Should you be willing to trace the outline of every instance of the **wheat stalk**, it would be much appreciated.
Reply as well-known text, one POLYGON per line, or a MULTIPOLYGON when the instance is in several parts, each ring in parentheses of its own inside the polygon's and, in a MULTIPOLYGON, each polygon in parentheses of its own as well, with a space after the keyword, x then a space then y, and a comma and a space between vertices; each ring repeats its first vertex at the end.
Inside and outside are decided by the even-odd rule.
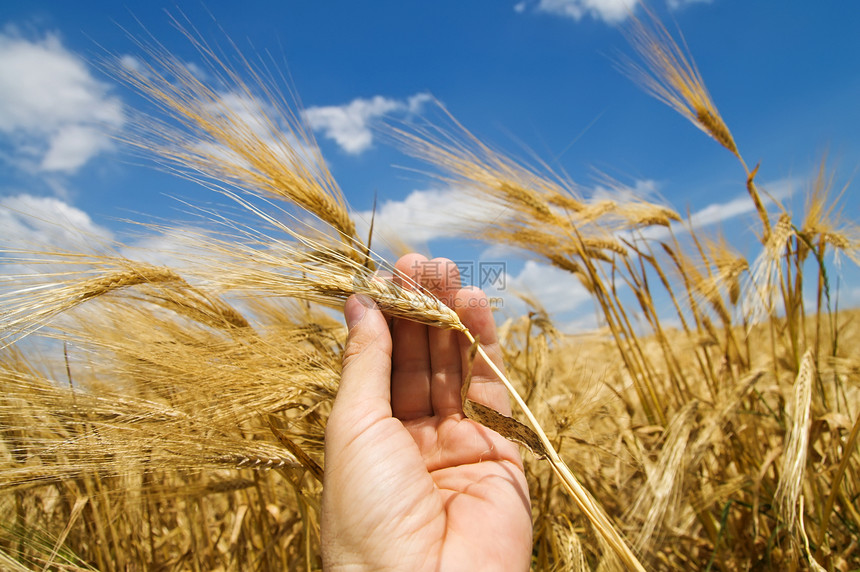
MULTIPOLYGON (((561 482, 572 499, 593 526, 599 535, 629 569, 645 572, 645 569, 600 506, 580 483, 563 459, 559 456, 538 420, 508 378, 494 363, 468 330, 464 332, 471 344, 477 344, 477 353, 490 367, 505 387, 527 419, 531 427, 535 432, 541 446, 537 453, 547 458, 551 468, 561 482)), ((493 422, 487 426, 504 435, 504 428, 493 422)))
POLYGON ((643 87, 645 91, 675 110, 733 154, 740 162, 747 174, 747 188, 763 226, 763 239, 766 240, 770 230, 770 222, 768 214, 754 181, 758 167, 750 170, 740 153, 731 132, 716 107, 692 58, 688 57, 686 46, 682 39, 683 49, 652 12, 646 9, 648 23, 636 17, 631 18, 631 29, 627 34, 627 39, 644 63, 644 67, 627 59, 624 71, 643 87))
POLYGON ((789 427, 786 434, 783 458, 779 481, 775 497, 780 514, 790 530, 794 530, 802 516, 798 514, 798 504, 800 500, 807 461, 807 452, 809 441, 809 424, 811 416, 812 389, 816 374, 814 352, 810 349, 803 355, 797 377, 794 384, 793 401, 789 427))
MULTIPOLYGON (((0 297, 5 306, 0 322, 2 349, 16 339, 34 331, 56 316, 88 301, 125 288, 146 284, 159 284, 172 283, 188 287, 183 279, 171 269, 120 259, 101 258, 89 259, 104 266, 113 263, 120 268, 107 268, 94 277, 80 279, 81 272, 66 273, 66 280, 58 280, 58 276, 42 275, 39 283, 3 293, 0 297), (54 282, 43 282, 48 277, 54 277, 54 282)), ((86 262, 86 257, 73 254, 52 253, 58 258, 38 261, 44 264, 56 263, 63 264, 86 262)), ((3 263, 13 263, 22 260, 17 258, 6 258, 3 263)), ((32 276, 17 277, 12 276, 13 284, 16 279, 32 279, 32 276)))
POLYGON ((632 17, 631 32, 626 36, 644 62, 645 68, 628 61, 627 72, 637 81, 642 84, 647 92, 676 110, 688 119, 697 127, 713 138, 737 157, 738 150, 730 131, 720 115, 695 64, 678 44, 665 27, 651 12, 646 10, 650 26, 640 18, 632 17))
MULTIPOLYGON (((259 194, 298 205, 334 230, 338 239, 349 245, 358 245, 354 224, 341 191, 326 165, 311 132, 292 110, 288 100, 274 88, 274 80, 266 77, 243 56, 236 46, 231 46, 244 71, 252 77, 250 83, 229 67, 221 56, 204 40, 175 19, 176 26, 197 51, 207 69, 220 83, 220 89, 211 88, 191 69, 157 42, 138 44, 154 63, 144 62, 131 66, 116 62, 106 64, 110 71, 149 98, 160 110, 179 122, 180 128, 152 116, 138 115, 132 123, 136 128, 124 141, 148 155, 156 155, 179 173, 193 180, 220 188, 226 184, 249 194, 259 194)), ((365 256, 359 249, 350 249, 360 259, 365 256)))

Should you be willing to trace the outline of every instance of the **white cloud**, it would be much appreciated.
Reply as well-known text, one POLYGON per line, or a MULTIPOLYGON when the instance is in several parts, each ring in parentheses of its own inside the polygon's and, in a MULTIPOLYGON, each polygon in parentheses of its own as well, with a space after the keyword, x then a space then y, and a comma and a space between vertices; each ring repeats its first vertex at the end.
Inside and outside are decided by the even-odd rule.
POLYGON ((686 5, 690 4, 703 3, 709 3, 713 0, 667 0, 667 6, 671 9, 677 9, 681 8, 686 5))
POLYGON ((203 260, 210 261, 214 259, 215 255, 201 244, 211 232, 203 228, 197 228, 193 226, 162 228, 158 233, 150 234, 140 238, 131 243, 126 243, 120 247, 120 254, 128 259, 157 266, 163 266, 168 267, 182 274, 184 270, 203 260))
POLYGON ((85 252, 94 252, 96 246, 105 246, 113 241, 113 235, 109 230, 95 223, 87 213, 59 199, 50 197, 39 197, 27 194, 0 198, 0 244, 4 249, 21 250, 58 248, 66 251, 85 252))
POLYGON ((711 204, 691 214, 690 218, 690 222, 694 228, 701 228, 717 224, 724 221, 754 211, 754 206, 752 201, 748 195, 741 195, 727 202, 711 204))
MULTIPOLYGON (((641 0, 538 0, 534 10, 554 15, 571 18, 578 21, 587 16, 612 24, 622 22, 632 13, 641 0)), ((688 4, 701 3, 708 3, 712 0, 666 0, 667 6, 671 9, 678 9, 688 4)), ((526 0, 516 3, 513 10, 518 13, 524 13, 529 6, 526 0)))
MULTIPOLYGON (((839 302, 841 307, 852 308, 860 307, 860 287, 856 287, 845 290, 845 293, 841 295, 839 302)), ((808 307, 814 307, 813 305, 808 307)))
MULTIPOLYGON (((718 224, 753 212, 755 207, 749 195, 744 193, 726 202, 710 204, 692 213, 689 218, 681 223, 673 223, 673 231, 677 234, 687 232, 690 225, 694 229, 699 229, 718 224)), ((781 202, 795 194, 799 187, 801 181, 793 176, 758 186, 763 190, 773 199, 781 202)), ((663 227, 650 227, 641 233, 646 237, 653 240, 663 240, 670 236, 669 230, 663 227)), ((766 198, 765 202, 766 206, 770 201, 766 198)))
MULTIPOLYGON (((805 181, 798 177, 785 177, 768 183, 758 184, 759 190, 763 192, 772 199, 782 202, 796 194, 805 181)), ((765 198, 766 203, 770 201, 765 198)))
POLYGON ((602 20, 608 23, 616 23, 625 19, 633 11, 639 0, 539 0, 536 11, 572 18, 578 21, 587 16, 602 20))
MULTIPOLYGON (((323 168, 319 149, 309 141, 303 126, 296 125, 289 111, 245 93, 227 90, 212 93, 189 104, 197 114, 208 119, 208 127, 192 122, 180 127, 165 124, 158 121, 141 121, 138 125, 143 139, 172 150, 165 158, 180 173, 185 174, 192 180, 218 190, 245 186, 250 179, 259 176, 269 180, 271 173, 264 172, 270 164, 280 165, 283 170, 296 173, 319 173, 323 168)), ((129 62, 127 66, 137 65, 129 62)))
POLYGON ((511 317, 521 316, 529 310, 523 300, 517 294, 524 294, 538 302, 545 310, 559 330, 568 333, 580 333, 586 330, 594 330, 597 326, 591 296, 580 283, 577 278, 570 273, 553 266, 533 261, 527 261, 517 275, 508 275, 503 289, 496 289, 485 284, 480 285, 490 297, 499 297, 503 299, 502 309, 504 314, 511 317))
MULTIPOLYGON (((317 161, 317 154, 308 145, 295 134, 293 129, 285 121, 281 113, 267 103, 238 92, 225 92, 219 94, 217 99, 207 105, 205 109, 206 113, 226 119, 236 133, 246 133, 253 136, 256 142, 264 144, 275 158, 287 165, 300 164, 303 168, 309 167, 313 168, 317 161)), ((252 168, 247 160, 220 142, 206 141, 195 145, 202 155, 213 157, 223 163, 232 163, 244 168, 252 168)))
MULTIPOLYGON (((402 244, 421 246, 434 240, 464 236, 465 227, 474 228, 479 225, 503 220, 513 214, 508 208, 493 201, 482 201, 466 190, 454 186, 423 190, 414 190, 401 200, 387 200, 378 204, 375 215, 370 210, 354 212, 359 234, 365 237, 372 218, 374 225, 374 239, 375 243, 402 244)), ((620 187, 613 189, 597 186, 593 192, 595 200, 610 199, 622 202, 626 199, 640 198, 656 194, 657 184, 651 180, 639 180, 631 187, 620 187)), ((495 256, 511 255, 522 250, 503 244, 490 245, 490 252, 495 256)))
POLYGON ((518 275, 508 278, 506 289, 510 291, 521 292, 532 295, 544 305, 551 315, 565 313, 580 309, 585 304, 591 300, 591 296, 588 292, 571 273, 553 266, 528 260, 518 275))
POLYGON ((46 171, 75 172, 98 153, 111 149, 111 142, 101 130, 82 125, 68 125, 61 128, 51 137, 48 148, 41 160, 40 169, 46 171))
POLYGON ((129 71, 147 77, 147 68, 143 61, 133 55, 125 54, 119 57, 119 65, 129 71))
POLYGON ((387 200, 378 205, 375 214, 371 210, 353 212, 360 236, 366 236, 372 219, 374 227, 374 250, 381 246, 395 246, 403 244, 419 249, 431 241, 446 238, 462 237, 466 224, 473 225, 482 221, 491 221, 495 216, 486 207, 469 198, 466 192, 461 189, 452 187, 438 189, 414 190, 402 200, 387 200))
POLYGON ((591 192, 591 200, 595 201, 610 200, 621 203, 628 201, 647 199, 658 196, 659 186, 656 181, 649 179, 637 179, 633 186, 615 185, 608 187, 601 185, 596 185, 591 192))
POLYGON ((394 113, 416 113, 428 102, 432 100, 432 95, 421 93, 412 96, 405 101, 376 96, 370 99, 358 98, 343 106, 326 106, 310 107, 304 111, 304 117, 312 129, 322 132, 324 136, 335 141, 348 154, 359 154, 369 149, 373 141, 372 125, 375 120, 383 116, 394 113))
POLYGON ((12 162, 18 167, 44 172, 74 172, 99 153, 111 147, 109 133, 123 125, 122 105, 119 99, 109 95, 108 86, 94 78, 82 60, 64 48, 56 35, 50 33, 41 40, 29 41, 10 32, 0 33, 0 133, 6 137, 13 148, 10 154, 12 162))

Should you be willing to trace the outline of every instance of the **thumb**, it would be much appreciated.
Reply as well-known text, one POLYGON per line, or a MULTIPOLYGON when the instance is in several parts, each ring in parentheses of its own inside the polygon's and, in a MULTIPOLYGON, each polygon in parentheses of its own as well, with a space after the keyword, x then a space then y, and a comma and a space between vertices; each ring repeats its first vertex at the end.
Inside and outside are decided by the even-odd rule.
POLYGON ((391 416, 390 399, 390 390, 392 343, 387 321, 373 300, 366 296, 359 294, 350 297, 345 304, 344 313, 349 331, 344 352, 341 380, 336 399, 335 406, 344 408, 360 416, 365 416, 373 412, 383 416, 391 416))

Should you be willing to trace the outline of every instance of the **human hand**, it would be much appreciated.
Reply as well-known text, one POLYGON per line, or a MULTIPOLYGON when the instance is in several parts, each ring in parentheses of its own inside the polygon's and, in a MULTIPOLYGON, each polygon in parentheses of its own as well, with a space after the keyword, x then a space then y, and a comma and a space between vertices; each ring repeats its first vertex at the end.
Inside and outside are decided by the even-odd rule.
MULTIPOLYGON (((463 416, 460 388, 468 365, 470 344, 461 333, 394 318, 390 324, 370 298, 355 295, 348 300, 344 310, 349 331, 340 386, 326 428, 324 482, 321 525, 323 563, 326 570, 525 570, 529 567, 532 544, 531 515, 527 484, 518 447, 495 432, 463 416)), ((476 335, 497 366, 502 367, 494 321, 485 294, 475 288, 459 288, 461 278, 452 262, 412 254, 399 259, 396 268, 425 287, 459 314, 461 321, 476 335), (437 271, 431 280, 427 275, 431 269, 437 271)), ((507 391, 482 358, 475 359, 468 398, 510 416, 507 391)))

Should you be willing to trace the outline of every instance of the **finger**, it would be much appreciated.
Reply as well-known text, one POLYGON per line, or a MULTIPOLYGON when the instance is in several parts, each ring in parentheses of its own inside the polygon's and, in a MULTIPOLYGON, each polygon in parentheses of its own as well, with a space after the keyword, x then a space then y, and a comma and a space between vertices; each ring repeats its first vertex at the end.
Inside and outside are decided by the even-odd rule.
MULTIPOLYGON (((500 371, 504 371, 501 349, 497 336, 495 322, 488 298, 481 290, 473 287, 462 288, 457 294, 454 307, 463 323, 480 342, 482 347, 500 371)), ((504 385, 487 362, 478 354, 472 365, 472 376, 467 398, 492 408, 505 415, 511 415, 511 409, 508 392, 504 385)), ((461 335, 459 349, 464 371, 468 371, 468 363, 471 345, 465 337, 461 335)))
MULTIPOLYGON (((431 377, 428 329, 426 325, 403 319, 394 319, 392 326, 393 347, 391 383, 391 403, 393 415, 404 421, 432 415, 432 406, 430 398, 430 381, 431 377)), ((394 277, 395 282, 408 289, 414 290, 416 284, 420 284, 422 268, 427 261, 426 257, 418 254, 410 254, 399 259, 395 267, 398 271, 394 277)))
MULTIPOLYGON (((462 362, 459 349, 458 332, 439 328, 430 328, 428 334, 431 368, 430 394, 434 415, 445 416, 462 412, 460 389, 462 381, 462 362)), ((460 275, 456 265, 448 259, 437 258, 427 262, 427 270, 422 277, 422 284, 433 294, 448 306, 453 308, 456 294, 460 286, 460 275)))
POLYGON ((383 315, 375 303, 369 298, 361 294, 351 296, 345 304, 344 313, 349 331, 344 352, 341 379, 334 406, 339 412, 338 418, 347 423, 359 421, 370 423, 391 415, 390 398, 391 358, 392 344, 389 330, 383 315))

